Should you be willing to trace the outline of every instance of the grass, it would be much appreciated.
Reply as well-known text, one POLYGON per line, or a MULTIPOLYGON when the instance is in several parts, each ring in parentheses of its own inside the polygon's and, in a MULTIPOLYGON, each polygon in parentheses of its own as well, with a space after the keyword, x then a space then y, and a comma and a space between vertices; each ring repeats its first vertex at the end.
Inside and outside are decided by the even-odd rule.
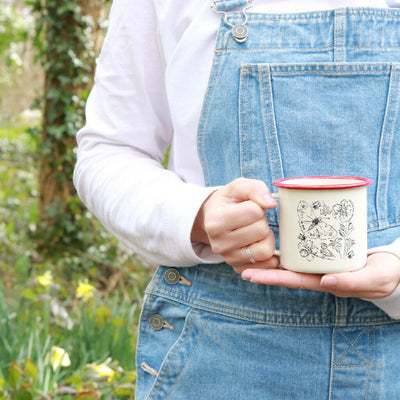
POLYGON ((37 252, 33 233, 36 229, 38 188, 37 183, 37 143, 24 126, 0 128, 0 253, 0 272, 2 276, 0 283, 0 399, 28 400, 33 399, 133 399, 136 374, 134 361, 137 324, 144 289, 150 278, 151 267, 119 247, 96 221, 92 222, 105 242, 110 244, 114 250, 93 248, 93 254, 84 254, 78 249, 69 249, 57 258, 44 257, 37 252), (58 352, 64 352, 60 359, 58 352))

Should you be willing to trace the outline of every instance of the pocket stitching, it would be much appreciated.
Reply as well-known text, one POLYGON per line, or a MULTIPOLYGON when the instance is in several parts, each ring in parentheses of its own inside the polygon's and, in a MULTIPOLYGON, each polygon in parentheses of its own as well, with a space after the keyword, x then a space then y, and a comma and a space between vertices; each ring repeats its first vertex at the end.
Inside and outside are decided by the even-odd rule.
MULTIPOLYGON (((189 327, 186 325, 190 316, 194 313, 199 314, 199 311, 191 309, 187 315, 185 325, 182 330, 181 334, 177 340, 172 346, 164 358, 159 371, 159 375, 155 380, 151 389, 145 400, 155 399, 162 387, 164 380, 167 376, 169 370, 176 356, 189 338, 195 319, 191 318, 189 327), (163 371, 164 366, 168 361, 168 365, 165 371, 163 371), (180 340, 186 335, 186 338, 182 341, 180 340), (161 376, 160 372, 163 372, 161 376)), ((197 347, 203 334, 208 322, 212 315, 210 315, 203 327, 198 339, 189 356, 186 357, 184 364, 181 369, 175 382, 169 391, 168 398, 172 393, 174 388, 182 373, 185 368, 186 364, 190 359, 193 353, 197 347)))

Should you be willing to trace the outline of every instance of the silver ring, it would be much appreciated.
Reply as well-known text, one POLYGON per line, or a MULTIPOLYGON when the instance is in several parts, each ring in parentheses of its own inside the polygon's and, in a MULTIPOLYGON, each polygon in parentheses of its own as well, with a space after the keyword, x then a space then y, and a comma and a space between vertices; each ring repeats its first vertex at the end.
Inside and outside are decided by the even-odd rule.
POLYGON ((252 264, 255 264, 256 262, 252 255, 249 247, 246 247, 245 250, 247 255, 249 259, 252 264))

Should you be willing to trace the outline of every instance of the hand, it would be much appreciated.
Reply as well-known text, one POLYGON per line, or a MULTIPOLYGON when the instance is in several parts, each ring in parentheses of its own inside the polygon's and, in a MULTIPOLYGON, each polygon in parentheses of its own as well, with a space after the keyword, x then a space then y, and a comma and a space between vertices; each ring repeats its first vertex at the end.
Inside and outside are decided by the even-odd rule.
POLYGON ((262 181, 240 178, 212 193, 202 206, 198 214, 192 230, 191 240, 210 244, 214 253, 221 255, 225 262, 232 266, 237 273, 241 273, 245 268, 277 268, 279 264, 278 258, 273 255, 275 247, 275 237, 268 224, 264 210, 276 207, 277 203, 272 197, 266 185, 262 181), (246 252, 248 246, 256 263, 252 265, 246 252))
POLYGON ((243 279, 251 282, 271 285, 284 286, 289 288, 304 289, 329 292, 339 297, 357 297, 371 300, 385 297, 389 295, 396 289, 400 282, 400 259, 393 254, 387 253, 375 253, 368 257, 367 264, 361 269, 356 271, 322 275, 299 273, 282 269, 266 270, 246 269, 242 274, 243 279))

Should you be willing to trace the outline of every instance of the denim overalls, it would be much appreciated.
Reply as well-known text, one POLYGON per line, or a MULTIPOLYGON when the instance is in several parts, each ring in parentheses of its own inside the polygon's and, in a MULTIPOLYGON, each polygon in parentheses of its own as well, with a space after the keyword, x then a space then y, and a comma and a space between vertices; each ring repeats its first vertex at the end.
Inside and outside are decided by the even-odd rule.
MULTIPOLYGON (((244 7, 246 0, 221 0, 216 2, 219 11, 228 11, 228 25, 223 18, 218 36, 213 66, 199 126, 198 147, 207 186, 223 185, 241 176, 263 180, 273 190, 272 181, 281 178, 306 175, 349 175, 369 177, 374 183, 368 190, 369 247, 388 244, 400 235, 400 121, 398 117, 400 89, 400 12, 388 9, 340 9, 333 11, 278 15, 248 14, 248 38, 240 43, 233 39, 231 25, 243 24, 244 14, 240 11, 231 12, 234 6, 244 7)), ((400 399, 400 324, 370 302, 355 298, 339 298, 327 293, 253 284, 243 281, 226 263, 175 269, 160 266, 148 288, 142 313, 137 351, 138 378, 136 399, 223 400, 323 400, 400 399)), ((279 210, 268 210, 266 215, 279 243, 277 218, 279 210)))

